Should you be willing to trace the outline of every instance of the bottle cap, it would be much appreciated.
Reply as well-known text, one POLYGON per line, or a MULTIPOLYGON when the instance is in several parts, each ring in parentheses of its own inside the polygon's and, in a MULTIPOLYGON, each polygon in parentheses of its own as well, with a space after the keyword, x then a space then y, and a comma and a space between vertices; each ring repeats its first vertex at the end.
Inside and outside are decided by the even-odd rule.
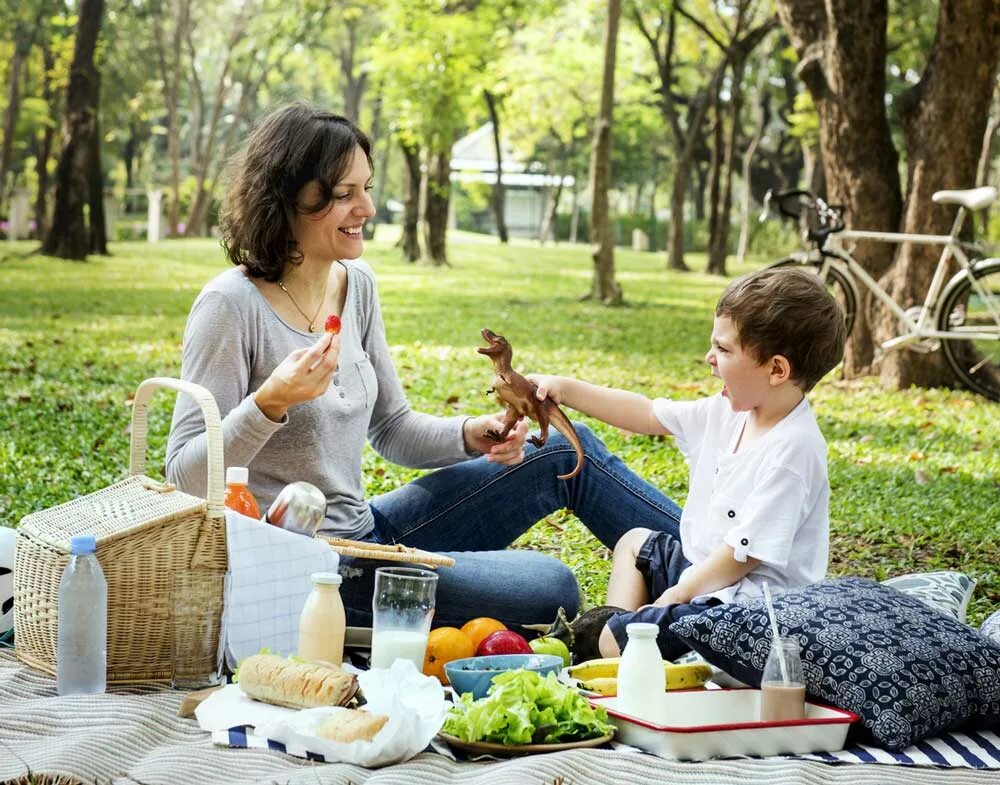
POLYGON ((72 555, 82 555, 91 554, 96 551, 96 535, 88 534, 79 535, 73 536, 70 543, 72 555))
POLYGON ((226 473, 226 484, 247 484, 249 477, 249 473, 247 467, 240 467, 232 466, 227 468, 226 473))
POLYGON ((333 585, 341 585, 342 581, 342 577, 339 573, 321 572, 317 572, 311 574, 311 579, 314 584, 333 585))
POLYGON ((629 638, 654 638, 658 635, 659 629, 656 624, 648 623, 634 622, 626 625, 626 632, 629 638))

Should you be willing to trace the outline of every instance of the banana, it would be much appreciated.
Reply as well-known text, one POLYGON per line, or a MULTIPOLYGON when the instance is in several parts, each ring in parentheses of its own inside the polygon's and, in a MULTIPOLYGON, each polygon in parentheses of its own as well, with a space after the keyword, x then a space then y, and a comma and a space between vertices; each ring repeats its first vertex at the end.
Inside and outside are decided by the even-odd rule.
POLYGON ((580 682, 580 687, 585 690, 607 696, 615 696, 617 693, 617 678, 613 677, 598 677, 585 682, 580 682))
POLYGON ((666 690, 694 688, 701 686, 712 677, 713 672, 712 667, 705 663, 673 664, 664 662, 666 674, 666 690))
POLYGON ((573 666, 568 669, 569 676, 580 681, 588 681, 599 678, 613 678, 617 676, 618 666, 620 661, 620 657, 615 658, 593 659, 573 666))
MULTIPOLYGON (((601 660, 591 660, 569 669, 569 675, 580 682, 580 688, 611 697, 617 694, 617 674, 618 658, 608 658, 601 660)), ((664 662, 666 689, 670 690, 700 687, 711 678, 713 672, 711 667, 704 663, 676 664, 664 662)))

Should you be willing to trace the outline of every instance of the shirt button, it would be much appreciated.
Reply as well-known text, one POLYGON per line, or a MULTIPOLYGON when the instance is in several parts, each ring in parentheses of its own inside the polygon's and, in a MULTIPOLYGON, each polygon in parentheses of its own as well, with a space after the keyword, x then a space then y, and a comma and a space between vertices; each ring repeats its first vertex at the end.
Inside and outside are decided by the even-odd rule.
POLYGON ((729 518, 735 518, 736 514, 734 510, 729 510, 727 514, 729 518))
POLYGON ((332 379, 334 385, 339 385, 340 377, 339 379, 339 374, 334 374, 333 378, 332 379))
POLYGON ((749 542, 747 538, 741 538, 740 542, 742 546, 748 546, 749 542))
POLYGON ((345 398, 345 394, 342 390, 339 394, 339 397, 344 398, 345 398))

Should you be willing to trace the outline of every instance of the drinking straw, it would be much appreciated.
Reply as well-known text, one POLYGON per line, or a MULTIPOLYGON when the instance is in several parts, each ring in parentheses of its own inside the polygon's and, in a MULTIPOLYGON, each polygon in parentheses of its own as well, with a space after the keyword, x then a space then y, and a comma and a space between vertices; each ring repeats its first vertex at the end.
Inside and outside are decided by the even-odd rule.
POLYGON ((780 644, 780 635, 776 619, 776 616, 768 583, 765 580, 762 585, 763 593, 772 631, 773 640, 773 644, 776 648, 784 686, 790 683, 787 667, 783 654, 783 650, 780 644))

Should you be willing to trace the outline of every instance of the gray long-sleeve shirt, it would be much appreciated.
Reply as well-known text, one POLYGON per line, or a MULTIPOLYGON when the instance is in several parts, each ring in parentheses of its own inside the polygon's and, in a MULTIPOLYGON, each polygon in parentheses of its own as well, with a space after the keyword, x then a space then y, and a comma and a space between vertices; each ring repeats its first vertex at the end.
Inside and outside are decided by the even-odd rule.
MULTIPOLYGON (((304 480, 318 487, 327 498, 327 521, 322 530, 338 537, 361 538, 373 529, 373 516, 362 491, 362 453, 366 436, 380 455, 400 465, 430 469, 468 459, 462 437, 463 417, 441 418, 412 411, 389 355, 373 272, 365 262, 347 261, 347 292, 343 310, 339 366, 327 391, 319 398, 291 407, 283 423, 270 421, 258 408, 252 395, 291 351, 312 346, 318 336, 294 328, 278 317, 260 291, 239 268, 230 269, 209 282, 198 296, 188 317, 183 342, 181 378, 204 386, 215 396, 223 421, 225 465, 249 467, 251 487, 263 511, 287 483, 304 480)), ((166 477, 183 491, 205 498, 207 483, 205 424, 197 404, 187 395, 177 397, 166 457, 166 477)))

